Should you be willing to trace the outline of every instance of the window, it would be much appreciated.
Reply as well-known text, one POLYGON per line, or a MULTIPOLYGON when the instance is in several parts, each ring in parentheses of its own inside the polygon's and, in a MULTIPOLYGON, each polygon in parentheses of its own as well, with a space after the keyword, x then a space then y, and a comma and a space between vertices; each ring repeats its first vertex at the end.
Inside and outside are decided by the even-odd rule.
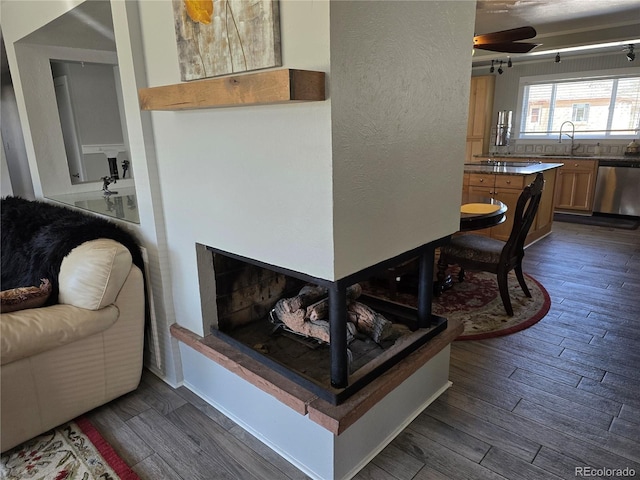
POLYGON ((530 123, 537 123, 539 122, 540 112, 540 108, 532 108, 530 114, 530 123))
POLYGON ((557 138, 562 122, 569 121, 575 123, 576 137, 603 138, 633 138, 640 129, 640 76, 625 76, 604 78, 598 77, 535 82, 535 77, 530 77, 521 83, 521 117, 519 138, 557 138))
POLYGON ((575 122, 588 122, 589 105, 587 102, 582 104, 573 104, 572 113, 572 121, 575 122))

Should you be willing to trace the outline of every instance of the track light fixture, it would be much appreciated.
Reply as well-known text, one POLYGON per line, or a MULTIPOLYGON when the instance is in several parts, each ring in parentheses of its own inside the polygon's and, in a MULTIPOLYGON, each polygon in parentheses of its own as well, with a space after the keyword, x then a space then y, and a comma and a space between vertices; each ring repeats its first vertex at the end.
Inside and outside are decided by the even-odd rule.
POLYGON ((509 56, 505 62, 505 60, 494 60, 496 59, 491 60, 491 65, 489 71, 489 73, 494 73, 496 70, 496 65, 498 65, 497 72, 498 74, 502 75, 504 72, 503 66, 506 62, 507 68, 512 68, 513 64, 511 57, 509 56))
POLYGON ((627 60, 630 61, 630 62, 635 60, 634 46, 633 44, 629 44, 628 47, 628 51, 626 55, 627 60))

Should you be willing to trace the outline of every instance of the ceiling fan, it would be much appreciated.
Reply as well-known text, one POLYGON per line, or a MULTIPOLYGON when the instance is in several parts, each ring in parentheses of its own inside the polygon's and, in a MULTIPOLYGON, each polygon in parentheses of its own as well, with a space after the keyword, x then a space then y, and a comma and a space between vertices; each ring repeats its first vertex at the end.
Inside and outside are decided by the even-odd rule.
POLYGON ((527 53, 539 45, 538 44, 518 42, 524 40, 535 37, 537 34, 536 30, 530 26, 526 26, 517 28, 474 36, 473 43, 474 49, 478 49, 508 53, 527 53))

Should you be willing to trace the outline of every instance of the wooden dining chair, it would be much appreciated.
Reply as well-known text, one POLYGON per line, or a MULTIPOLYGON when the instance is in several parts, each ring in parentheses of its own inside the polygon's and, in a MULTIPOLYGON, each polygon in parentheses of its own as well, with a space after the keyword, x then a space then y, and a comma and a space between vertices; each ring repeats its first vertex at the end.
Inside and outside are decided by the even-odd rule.
POLYGON ((524 254, 524 243, 537 211, 540 202, 544 184, 543 176, 540 172, 531 184, 524 188, 518 199, 513 216, 513 226, 509 237, 506 242, 484 236, 473 234, 454 236, 451 241, 440 249, 440 256, 438 262, 438 281, 443 282, 446 276, 446 271, 449 265, 456 264, 460 267, 458 278, 461 283, 464 279, 465 270, 485 271, 496 274, 502 301, 508 315, 513 317, 513 310, 508 290, 508 274, 511 270, 515 270, 516 276, 521 287, 527 297, 532 297, 522 273, 522 261, 524 254))

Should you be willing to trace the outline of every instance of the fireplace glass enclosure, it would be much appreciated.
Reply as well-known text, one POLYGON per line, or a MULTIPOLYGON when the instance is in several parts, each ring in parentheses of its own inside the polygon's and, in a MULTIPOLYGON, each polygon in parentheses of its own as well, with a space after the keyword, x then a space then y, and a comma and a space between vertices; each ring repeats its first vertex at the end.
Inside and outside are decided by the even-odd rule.
POLYGON ((447 320, 431 314, 434 257, 435 249, 446 241, 447 237, 420 247, 335 281, 326 280, 201 245, 197 245, 201 298, 205 323, 211 325, 211 334, 334 405, 341 403, 447 328, 447 320), (386 285, 395 279, 389 272, 401 265, 415 265, 415 269, 409 268, 405 288, 417 298, 415 307, 400 304, 390 299, 386 285))

